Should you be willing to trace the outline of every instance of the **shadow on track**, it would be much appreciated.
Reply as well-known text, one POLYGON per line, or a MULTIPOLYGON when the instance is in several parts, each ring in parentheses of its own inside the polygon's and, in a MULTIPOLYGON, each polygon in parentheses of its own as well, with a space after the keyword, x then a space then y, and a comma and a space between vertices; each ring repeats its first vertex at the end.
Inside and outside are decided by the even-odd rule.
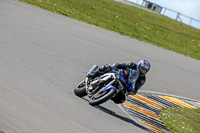
MULTIPOLYGON (((123 116, 117 114, 113 111, 111 111, 111 110, 104 107, 100 105, 96 106, 92 106, 95 108, 101 111, 103 111, 103 112, 113 116, 125 122, 130 123, 137 127, 142 129, 148 132, 152 132, 152 131, 144 126, 139 124, 133 120, 123 116)), ((88 101, 88 99, 84 98, 82 98, 83 100, 88 101)))
POLYGON ((150 132, 152 131, 147 128, 137 123, 131 119, 125 117, 117 114, 114 112, 100 105, 96 106, 95 107, 95 108, 104 112, 115 117, 128 123, 134 124, 133 125, 138 127, 146 131, 150 132))

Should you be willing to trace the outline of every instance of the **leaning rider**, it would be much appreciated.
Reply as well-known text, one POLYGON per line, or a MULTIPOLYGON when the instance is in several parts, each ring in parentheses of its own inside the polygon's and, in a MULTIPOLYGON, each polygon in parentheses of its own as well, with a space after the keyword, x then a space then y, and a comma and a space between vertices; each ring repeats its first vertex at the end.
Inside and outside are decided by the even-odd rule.
MULTIPOLYGON (((132 84, 130 84, 126 83, 126 88, 128 92, 128 94, 133 94, 134 96, 137 92, 145 82, 146 80, 146 74, 150 69, 150 63, 146 60, 141 60, 136 64, 132 62, 120 63, 116 63, 112 65, 106 64, 100 67, 95 71, 91 74, 91 73, 86 76, 89 78, 94 78, 98 76, 102 75, 112 70, 113 69, 115 70, 120 69, 124 69, 129 68, 134 70, 139 73, 139 78, 138 76, 137 80, 135 84, 135 87, 132 87, 132 84)), ((124 93, 119 93, 113 98, 112 99, 116 104, 123 103, 125 101, 125 97, 126 98, 124 93)))

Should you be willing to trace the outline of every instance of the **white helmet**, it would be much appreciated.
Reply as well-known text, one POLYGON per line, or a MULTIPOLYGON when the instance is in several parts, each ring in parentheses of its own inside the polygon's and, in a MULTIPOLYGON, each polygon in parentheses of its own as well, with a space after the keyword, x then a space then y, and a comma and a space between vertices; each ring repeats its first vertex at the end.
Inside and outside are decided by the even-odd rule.
POLYGON ((137 65, 137 69, 140 73, 140 75, 144 76, 150 69, 150 63, 146 60, 143 60, 139 61, 137 65))

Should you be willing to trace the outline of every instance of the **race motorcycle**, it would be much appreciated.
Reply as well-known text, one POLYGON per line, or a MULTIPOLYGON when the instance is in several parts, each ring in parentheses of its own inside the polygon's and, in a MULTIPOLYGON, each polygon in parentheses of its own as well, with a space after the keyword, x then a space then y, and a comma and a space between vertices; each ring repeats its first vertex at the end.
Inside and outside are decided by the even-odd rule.
MULTIPOLYGON (((87 76, 86 79, 82 81, 74 88, 74 92, 76 96, 83 97, 87 95, 88 95, 89 99, 89 104, 93 106, 95 106, 103 103, 110 99, 113 99, 119 93, 123 93, 127 95, 132 94, 130 93, 131 92, 127 93, 126 85, 127 83, 132 84, 133 89, 136 81, 139 76, 139 73, 136 71, 129 68, 124 69, 112 70, 98 77, 93 78, 95 79, 89 79, 87 76), (93 85, 97 84, 96 85, 96 86, 93 85)), ((88 73, 88 74, 92 73, 99 68, 95 64, 90 70, 88 73)))

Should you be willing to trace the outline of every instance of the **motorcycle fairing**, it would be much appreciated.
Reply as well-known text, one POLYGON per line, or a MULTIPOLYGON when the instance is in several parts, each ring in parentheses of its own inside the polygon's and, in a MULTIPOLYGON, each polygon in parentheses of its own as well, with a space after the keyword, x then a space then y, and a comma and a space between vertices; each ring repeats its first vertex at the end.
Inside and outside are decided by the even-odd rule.
POLYGON ((117 94, 117 88, 110 84, 106 86, 102 91, 103 92, 110 89, 114 89, 117 94))

